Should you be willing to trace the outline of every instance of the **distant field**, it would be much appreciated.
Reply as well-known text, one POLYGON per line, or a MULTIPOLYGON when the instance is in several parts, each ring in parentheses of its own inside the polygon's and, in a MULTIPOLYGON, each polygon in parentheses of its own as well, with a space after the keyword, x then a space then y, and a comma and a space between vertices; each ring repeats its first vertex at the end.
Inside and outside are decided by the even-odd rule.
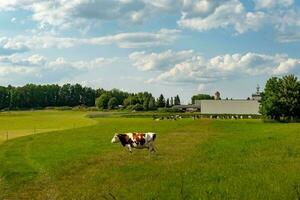
MULTIPOLYGON (((58 127, 69 129, 31 135, 14 139, 0 144, 0 199, 252 199, 300 199, 300 141, 299 136, 300 124, 263 123, 259 120, 194 120, 190 118, 173 121, 154 121, 150 118, 132 118, 110 117, 90 119, 85 118, 85 113, 67 112, 45 113, 44 119, 57 119, 58 127), (135 150, 131 156, 120 144, 111 144, 110 140, 115 132, 126 132, 129 131, 153 131, 157 133, 157 155, 149 155, 146 150, 135 150), (82 120, 73 130, 72 126, 75 120, 82 120), (67 122, 61 122, 68 117, 75 117, 67 122), (81 122, 83 126, 91 124, 85 127, 78 127, 81 122), (65 116, 59 119, 55 115, 65 116)), ((15 128, 21 130, 31 130, 35 113, 28 113, 15 128)), ((1 130, 9 128, 14 129, 14 124, 3 124, 1 117, 1 130)), ((43 124, 44 130, 51 126, 39 117, 39 121, 33 122, 43 124)), ((4 117, 7 123, 12 123, 8 119, 4 117)))
POLYGON ((95 120, 90 119, 85 117, 86 112, 72 111, 23 111, 21 112, 0 112, 0 143, 6 140, 8 135, 8 139, 10 139, 31 134, 51 131, 58 130, 74 128, 78 127, 91 125, 96 123, 95 120))

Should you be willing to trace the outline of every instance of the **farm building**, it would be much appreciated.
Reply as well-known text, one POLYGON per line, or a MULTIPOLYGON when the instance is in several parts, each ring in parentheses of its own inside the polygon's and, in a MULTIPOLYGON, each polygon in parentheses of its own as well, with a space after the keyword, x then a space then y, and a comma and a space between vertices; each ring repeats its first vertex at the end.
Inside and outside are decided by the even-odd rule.
POLYGON ((256 100, 199 100, 201 101, 196 101, 195 104, 200 106, 201 113, 206 114, 241 114, 258 115, 259 113, 259 102, 256 100))
POLYGON ((261 94, 259 90, 259 86, 257 86, 257 90, 256 93, 252 94, 252 98, 250 100, 250 98, 243 100, 236 100, 230 99, 222 100, 220 96, 220 92, 217 91, 214 96, 214 100, 197 100, 196 99, 195 104, 189 105, 182 105, 172 107, 175 109, 179 109, 183 111, 199 111, 204 114, 227 114, 248 115, 259 115, 259 101, 261 97, 261 94))

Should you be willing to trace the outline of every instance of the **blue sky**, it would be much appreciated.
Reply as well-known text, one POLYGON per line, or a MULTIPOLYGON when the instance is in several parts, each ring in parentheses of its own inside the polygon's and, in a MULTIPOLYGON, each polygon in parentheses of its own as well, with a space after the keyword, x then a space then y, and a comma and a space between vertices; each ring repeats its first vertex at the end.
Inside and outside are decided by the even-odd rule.
POLYGON ((300 2, 295 0, 108 0, 16 0, 12 1, 0 1, 0 85, 22 85, 28 83, 46 84, 51 83, 80 83, 87 86, 109 89, 116 88, 131 92, 150 91, 157 97, 161 92, 167 97, 179 94, 186 104, 193 94, 202 93, 213 94, 216 90, 220 91, 223 98, 246 98, 254 92, 257 84, 263 86, 268 78, 272 76, 280 76, 293 73, 299 76, 300 72, 300 2))

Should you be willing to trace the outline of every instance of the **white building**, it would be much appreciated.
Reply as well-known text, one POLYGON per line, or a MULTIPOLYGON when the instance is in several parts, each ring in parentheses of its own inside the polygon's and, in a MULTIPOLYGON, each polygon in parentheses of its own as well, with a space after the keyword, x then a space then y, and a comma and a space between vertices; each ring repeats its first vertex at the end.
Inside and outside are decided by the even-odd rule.
POLYGON ((183 105, 175 106, 172 108, 176 109, 179 109, 183 111, 189 111, 194 112, 199 111, 203 114, 219 114, 240 115, 259 115, 259 108, 260 104, 259 102, 261 98, 261 94, 259 90, 259 86, 257 86, 257 90, 256 93, 252 94, 252 98, 250 100, 250 98, 243 100, 235 100, 231 99, 221 100, 220 92, 216 91, 214 98, 216 100, 195 100, 195 104, 191 105, 183 105))
POLYGON ((258 115, 259 113, 259 102, 256 100, 197 100, 199 101, 195 101, 195 104, 199 106, 202 114, 233 114, 252 115, 258 115))

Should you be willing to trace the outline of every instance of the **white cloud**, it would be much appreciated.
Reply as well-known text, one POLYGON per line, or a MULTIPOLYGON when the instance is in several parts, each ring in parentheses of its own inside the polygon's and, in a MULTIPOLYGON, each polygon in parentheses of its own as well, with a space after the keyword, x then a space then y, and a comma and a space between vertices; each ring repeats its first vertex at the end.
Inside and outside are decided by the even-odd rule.
POLYGON ((191 83, 210 82, 215 80, 215 77, 211 76, 211 74, 206 73, 205 64, 204 58, 200 56, 193 56, 193 57, 187 60, 177 64, 175 66, 168 70, 162 73, 157 77, 152 80, 152 82, 177 83, 191 83))
POLYGON ((295 42, 300 40, 300 9, 291 9, 282 13, 279 13, 279 15, 275 17, 274 18, 276 24, 276 28, 278 32, 278 34, 277 38, 279 42, 295 42))
POLYGON ((218 1, 206 1, 202 0, 201 2, 193 3, 197 5, 195 7, 191 7, 189 11, 184 12, 181 19, 177 22, 180 27, 185 28, 189 28, 195 30, 201 31, 205 31, 218 28, 222 28, 233 27, 237 33, 243 33, 249 30, 253 30, 257 31, 266 21, 266 15, 262 12, 246 12, 245 8, 241 2, 237 0, 228 0, 221 3, 218 1), (203 7, 200 5, 204 5, 203 7))
POLYGON ((266 9, 266 8, 268 9, 276 7, 288 7, 294 4, 294 0, 254 0, 255 4, 255 8, 258 9, 266 9))
POLYGON ((162 71, 157 77, 148 80, 148 82, 157 82, 169 84, 172 83, 190 83, 194 84, 214 82, 219 80, 223 80, 242 76, 271 75, 280 75, 299 70, 300 66, 300 59, 294 59, 290 58, 286 55, 279 54, 275 55, 269 55, 253 53, 239 54, 227 54, 213 57, 209 59, 205 59, 202 55, 197 54, 192 51, 185 51, 177 52, 168 51, 160 53, 154 53, 147 54, 144 52, 137 52, 132 54, 134 59, 131 58, 134 66, 141 70, 151 70, 162 71), (182 54, 182 52, 190 52, 180 59, 175 60, 172 58, 177 58, 178 54, 182 54))
POLYGON ((23 67, 24 66, 17 67, 5 66, 1 66, 0 69, 0 77, 5 78, 6 78, 11 75, 13 74, 14 75, 26 75, 31 74, 36 72, 37 70, 33 68, 23 67))
MULTIPOLYGON (((64 30, 70 28, 86 33, 87 31, 104 22, 114 22, 125 24, 136 23, 140 23, 147 20, 171 14, 182 18, 176 21, 179 27, 199 31, 205 31, 222 28, 232 28, 238 35, 250 31, 257 31, 266 25, 273 26, 278 33, 278 40, 281 42, 290 42, 299 41, 299 27, 296 22, 291 25, 291 19, 285 19, 293 17, 294 21, 300 21, 299 10, 295 9, 295 14, 291 14, 295 0, 252 0, 255 5, 254 9, 247 7, 239 0, 138 0, 103 0, 99 1, 89 0, 57 0, 53 1, 33 0, 10 0, 10 1, 0 1, 0 10, 13 10, 22 9, 30 12, 32 20, 37 22, 39 28, 43 30, 52 31, 57 29, 64 30), (287 28, 281 28, 287 23, 289 24, 287 28)), ((158 41, 154 42, 148 40, 144 43, 140 42, 138 43, 124 42, 123 38, 131 39, 129 38, 139 37, 143 38, 146 34, 141 32, 142 36, 136 33, 122 33, 124 34, 111 35, 103 38, 95 39, 100 43, 104 43, 110 40, 118 41, 117 45, 123 48, 142 47, 147 47, 153 43, 158 45, 158 41)), ((149 32, 147 37, 154 37, 149 32)))
POLYGON ((273 27, 277 36, 278 42, 295 42, 300 40, 300 13, 299 7, 292 7, 294 4, 294 0, 254 0, 255 6, 255 10, 249 11, 240 0, 222 0, 224 1, 216 0, 183 0, 182 15, 181 19, 177 21, 178 27, 201 31, 208 31, 213 29, 226 28, 233 28, 238 35, 250 31, 260 31, 265 25, 269 25, 269 27, 273 27))
POLYGON ((11 64, 9 65, 20 66, 43 66, 46 62, 47 61, 46 57, 39 55, 33 55, 26 58, 15 55, 10 55, 12 56, 0 56, 0 63, 11 64))
POLYGON ((28 57, 17 55, 12 55, 10 56, 0 56, 0 72, 1 82, 12 82, 16 83, 16 79, 23 83, 35 81, 46 82, 55 82, 59 81, 63 79, 71 78, 78 74, 85 73, 95 70, 104 66, 108 66, 115 62, 119 60, 116 58, 96 58, 89 61, 71 61, 61 57, 54 60, 50 60, 44 56, 38 55, 33 55, 28 57))
POLYGON ((10 23, 16 23, 16 18, 14 17, 13 18, 12 17, 10 21, 12 22, 10 23))
POLYGON ((121 48, 145 48, 157 46, 166 45, 173 43, 179 36, 180 31, 173 29, 162 29, 157 32, 141 32, 123 33, 112 35, 105 36, 101 37, 85 38, 73 38, 59 37, 52 35, 39 35, 27 36, 21 35, 14 37, 9 38, 5 37, 0 38, 0 54, 2 52, 8 54, 18 52, 23 52, 29 50, 41 49, 52 48, 68 48, 84 44, 93 45, 103 45, 114 44, 121 48))
POLYGON ((112 59, 104 58, 97 58, 90 61, 69 61, 62 57, 60 57, 53 61, 50 61, 46 67, 52 69, 57 69, 70 68, 78 70, 91 70, 100 67, 104 66, 109 65, 114 62, 117 61, 117 58, 110 58, 112 59))
POLYGON ((272 70, 272 72, 274 75, 278 75, 287 74, 285 73, 289 72, 297 67, 299 68, 300 66, 300 60, 295 59, 291 59, 289 58, 285 60, 279 63, 279 64, 276 68, 272 70))
POLYGON ((20 9, 27 10, 32 12, 32 19, 40 24, 40 27, 47 27, 48 25, 59 28, 68 28, 72 26, 91 25, 99 22, 116 20, 136 23, 140 23, 150 16, 154 16, 159 11, 171 11, 175 4, 180 4, 181 0, 176 0, 174 5, 174 1, 166 0, 155 0, 151 1, 147 0, 103 0, 99 1, 89 0, 57 0, 53 1, 33 0, 23 0, 21 1, 15 0, 9 1, 0 1, 0 10, 11 10, 20 9))
POLYGON ((10 39, 6 37, 0 37, 0 55, 7 55, 15 53, 23 52, 28 50, 28 49, 25 44, 18 42, 11 43, 10 39))
POLYGON ((143 51, 141 52, 133 52, 133 53, 129 55, 130 60, 132 61, 134 66, 143 71, 156 70, 161 70, 166 69, 171 67, 175 64, 179 62, 181 62, 188 59, 189 58, 194 55, 194 54, 193 50, 175 52, 171 51, 173 50, 169 50, 161 53, 157 53, 145 54, 147 53, 143 51))
POLYGON ((89 39, 82 40, 83 43, 86 43, 96 45, 112 44, 116 44, 121 48, 147 48, 149 47, 165 45, 173 43, 178 37, 179 32, 181 31, 174 29, 161 29, 161 30, 155 33, 145 32, 123 33, 107 36, 89 39))
POLYGON ((202 84, 204 83, 200 84, 199 83, 197 90, 197 91, 201 92, 205 91, 206 87, 206 84, 202 84))

